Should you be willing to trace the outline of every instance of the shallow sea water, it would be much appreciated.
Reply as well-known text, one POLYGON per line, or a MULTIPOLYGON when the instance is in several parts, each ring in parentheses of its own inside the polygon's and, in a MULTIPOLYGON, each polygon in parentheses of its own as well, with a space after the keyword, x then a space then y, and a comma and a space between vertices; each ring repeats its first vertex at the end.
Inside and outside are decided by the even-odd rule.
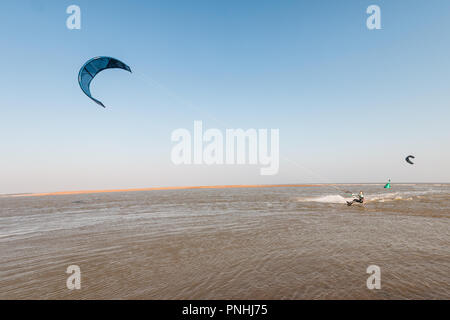
POLYGON ((309 187, 178 190, 31 197, 0 196, 0 299, 450 299, 450 184, 402 184, 388 190, 377 184, 309 187), (66 285, 68 265, 78 265, 81 270, 81 290, 68 290, 66 285), (364 206, 347 206, 341 190, 365 191, 367 201, 364 206), (378 265, 381 270, 381 290, 367 290, 368 265, 378 265))

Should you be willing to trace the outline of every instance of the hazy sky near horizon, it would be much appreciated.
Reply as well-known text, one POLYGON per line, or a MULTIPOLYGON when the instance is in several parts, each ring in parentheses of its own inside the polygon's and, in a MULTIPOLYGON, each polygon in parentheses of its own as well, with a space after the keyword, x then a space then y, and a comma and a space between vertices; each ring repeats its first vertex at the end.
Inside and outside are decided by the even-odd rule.
POLYGON ((385 1, 302 1, 298 0, 274 1, 201 0, 183 1, 86 1, 5 0, 0 11, 0 34, 2 41, 3 75, 0 79, 1 158, 0 163, 0 193, 38 192, 68 190, 193 185, 289 183, 383 182, 390 178, 395 182, 450 182, 450 0, 385 1), (193 120, 202 120, 204 128, 280 129, 280 169, 276 176, 260 176, 261 165, 174 165, 169 157, 172 149, 171 132, 178 128, 193 130, 193 120), (118 70, 108 70, 98 75, 91 85, 91 93, 106 105, 106 109, 99 107, 82 93, 77 82, 78 71, 86 60, 101 55, 116 57, 131 66, 133 74, 118 70), (73 3, 81 7, 81 30, 66 29, 66 8, 73 3), (366 8, 373 3, 381 7, 381 30, 368 30, 366 8), (403 158, 410 154, 416 155, 415 166, 408 165, 403 158))

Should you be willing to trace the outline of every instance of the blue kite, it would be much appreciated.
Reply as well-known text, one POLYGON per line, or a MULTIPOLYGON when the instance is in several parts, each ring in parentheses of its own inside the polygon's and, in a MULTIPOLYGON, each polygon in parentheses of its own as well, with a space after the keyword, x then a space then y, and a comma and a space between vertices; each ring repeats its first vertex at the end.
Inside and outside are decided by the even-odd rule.
POLYGON ((90 83, 98 73, 104 70, 117 68, 132 72, 130 67, 124 63, 114 58, 103 56, 93 58, 86 62, 80 70, 78 76, 78 80, 80 87, 85 94, 95 102, 101 106, 105 108, 102 102, 92 97, 90 90, 90 83))

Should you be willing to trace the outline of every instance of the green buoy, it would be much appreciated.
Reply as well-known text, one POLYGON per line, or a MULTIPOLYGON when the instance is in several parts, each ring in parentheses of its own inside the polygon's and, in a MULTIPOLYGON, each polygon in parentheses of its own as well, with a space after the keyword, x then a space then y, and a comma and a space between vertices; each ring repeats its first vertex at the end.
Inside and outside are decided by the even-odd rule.
POLYGON ((391 180, 389 178, 389 182, 383 187, 386 189, 390 189, 391 187, 391 183, 390 185, 391 180))

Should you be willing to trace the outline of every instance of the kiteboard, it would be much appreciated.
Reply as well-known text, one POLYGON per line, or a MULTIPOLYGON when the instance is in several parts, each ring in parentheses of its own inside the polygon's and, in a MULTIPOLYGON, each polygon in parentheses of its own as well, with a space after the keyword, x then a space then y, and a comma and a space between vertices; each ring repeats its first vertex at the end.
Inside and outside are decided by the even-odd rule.
POLYGON ((348 206, 356 205, 359 206, 364 206, 364 203, 350 201, 346 201, 348 206))

